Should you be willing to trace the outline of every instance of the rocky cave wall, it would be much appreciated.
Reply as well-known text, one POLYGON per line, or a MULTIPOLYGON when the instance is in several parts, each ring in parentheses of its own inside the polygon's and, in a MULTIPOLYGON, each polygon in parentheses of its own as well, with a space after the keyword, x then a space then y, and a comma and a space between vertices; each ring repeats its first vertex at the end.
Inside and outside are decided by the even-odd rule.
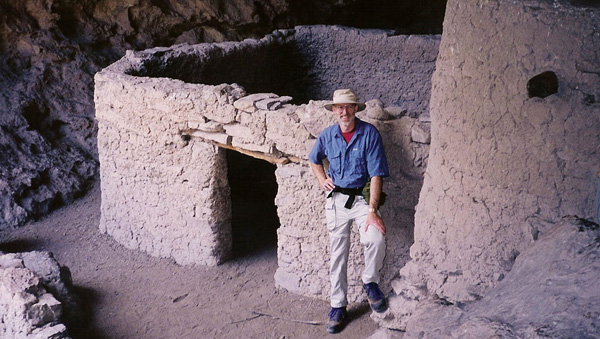
POLYGON ((411 261, 401 272, 407 278, 428 291, 453 301, 465 301, 477 299, 502 280, 520 254, 553 228, 562 217, 571 215, 597 222, 593 205, 600 166, 600 12, 598 8, 574 6, 567 2, 527 1, 465 1, 449 0, 433 83, 431 102, 432 139, 430 158, 415 217, 415 243, 411 248, 411 261), (557 74, 558 88, 555 94, 530 97, 528 81, 546 70, 557 74))
MULTIPOLYGON (((238 79, 252 88, 262 88, 261 79, 280 76, 284 79, 273 82, 275 92, 281 82, 295 80, 300 84, 304 79, 288 78, 279 66, 295 68, 282 62, 290 59, 281 46, 304 46, 303 38, 319 36, 333 44, 347 38, 348 45, 365 46, 374 42, 393 47, 396 52, 383 59, 378 52, 374 61, 366 53, 361 60, 353 59, 358 64, 378 64, 382 74, 387 73, 387 85, 395 85, 405 72, 411 76, 405 80, 421 86, 399 87, 421 96, 428 96, 440 36, 394 36, 385 31, 364 31, 334 26, 299 26, 294 29, 278 31, 259 40, 249 39, 239 43, 184 45, 128 53, 125 57, 97 74, 95 94, 102 195, 100 228, 125 246, 143 250, 155 256, 169 257, 181 264, 214 265, 227 259, 231 251, 231 215, 224 149, 232 149, 277 164, 275 174, 278 186, 275 202, 281 226, 278 230, 278 268, 275 279, 277 285, 300 294, 326 298, 329 288, 326 260, 328 244, 323 209, 324 194, 311 174, 306 156, 320 131, 336 121, 322 106, 326 101, 314 100, 299 105, 291 104, 292 97, 270 92, 251 93, 236 83, 238 79), (244 55, 243 62, 222 62, 244 55), (214 79, 215 65, 220 66, 219 79, 214 79), (205 73, 207 77, 213 84, 203 84, 205 73), (259 87, 252 87, 255 79, 259 87)), ((408 257, 408 249, 412 241, 412 219, 429 151, 429 123, 417 117, 427 115, 416 106, 385 105, 380 99, 366 97, 367 109, 358 116, 375 124, 381 131, 390 161, 391 175, 385 182, 385 191, 391 196, 381 212, 389 223, 388 251, 384 269, 385 282, 389 282, 408 257)), ((352 251, 350 266, 351 300, 362 296, 359 278, 362 265, 361 247, 356 237, 352 251)), ((342 73, 347 71, 346 65, 331 60, 318 66, 342 73)))

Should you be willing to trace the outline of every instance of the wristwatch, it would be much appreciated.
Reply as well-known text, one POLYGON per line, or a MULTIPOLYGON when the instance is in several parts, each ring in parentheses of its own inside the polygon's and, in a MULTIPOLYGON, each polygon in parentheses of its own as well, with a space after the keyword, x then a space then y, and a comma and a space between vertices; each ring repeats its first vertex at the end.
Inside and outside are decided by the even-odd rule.
POLYGON ((368 212, 373 212, 374 214, 377 210, 375 208, 371 207, 369 207, 368 212))

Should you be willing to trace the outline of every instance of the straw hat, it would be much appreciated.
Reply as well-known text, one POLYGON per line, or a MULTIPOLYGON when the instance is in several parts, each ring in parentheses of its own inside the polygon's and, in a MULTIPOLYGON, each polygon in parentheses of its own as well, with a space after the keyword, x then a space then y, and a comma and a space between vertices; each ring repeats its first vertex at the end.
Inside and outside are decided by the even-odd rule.
POLYGON ((356 94, 352 90, 348 89, 339 89, 334 91, 333 98, 333 102, 323 105, 327 110, 332 111, 332 105, 339 104, 358 104, 358 111, 364 110, 366 106, 365 103, 358 102, 356 94))

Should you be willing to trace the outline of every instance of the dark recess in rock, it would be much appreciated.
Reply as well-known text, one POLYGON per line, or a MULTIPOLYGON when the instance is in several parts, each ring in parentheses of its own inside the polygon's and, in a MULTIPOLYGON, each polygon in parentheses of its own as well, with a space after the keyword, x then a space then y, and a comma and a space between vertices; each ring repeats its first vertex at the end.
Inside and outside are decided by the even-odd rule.
POLYGON ((550 95, 554 94, 558 92, 558 79, 555 73, 551 71, 547 71, 537 75, 533 77, 527 82, 527 86, 528 94, 529 98, 535 97, 544 98, 550 95))

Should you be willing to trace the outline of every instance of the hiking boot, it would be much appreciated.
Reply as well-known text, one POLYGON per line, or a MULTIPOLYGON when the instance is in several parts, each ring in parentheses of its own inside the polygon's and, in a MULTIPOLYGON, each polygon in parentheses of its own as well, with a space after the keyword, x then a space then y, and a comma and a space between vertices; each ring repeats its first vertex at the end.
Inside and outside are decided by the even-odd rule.
POLYGON ((387 304, 385 296, 379 288, 377 283, 371 282, 372 283, 364 284, 364 288, 367 294, 367 298, 370 306, 372 310, 378 313, 381 313, 387 310, 387 304))
POLYGON ((329 320, 327 324, 327 331, 330 333, 336 333, 340 332, 343 328, 345 324, 346 312, 346 307, 336 308, 332 308, 328 315, 329 316, 329 320))

